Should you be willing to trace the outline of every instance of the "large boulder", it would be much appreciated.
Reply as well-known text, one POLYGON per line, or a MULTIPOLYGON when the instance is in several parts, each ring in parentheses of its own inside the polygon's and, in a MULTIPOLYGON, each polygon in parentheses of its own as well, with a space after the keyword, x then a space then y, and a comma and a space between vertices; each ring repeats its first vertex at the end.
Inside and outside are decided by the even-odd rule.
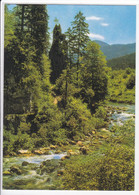
POLYGON ((43 161, 40 166, 40 172, 41 174, 46 173, 50 173, 54 172, 57 167, 59 167, 59 161, 58 161, 54 159, 51 160, 43 161))
POLYGON ((12 173, 16 173, 17 175, 21 175, 22 173, 22 171, 18 165, 12 165, 14 166, 10 167, 10 172, 12 173))
POLYGON ((37 155, 49 155, 49 152, 50 148, 48 147, 43 147, 45 148, 41 148, 34 150, 33 149, 33 153, 37 155))
POLYGON ((67 153, 69 155, 78 155, 78 152, 75 152, 71 150, 68 150, 67 153))
POLYGON ((3 172, 3 175, 11 175, 11 172, 7 170, 3 172))
POLYGON ((28 150, 22 150, 22 149, 18 151, 18 154, 29 154, 32 153, 28 150))
POLYGON ((61 160, 69 159, 70 157, 70 155, 66 155, 62 157, 61 160))
POLYGON ((22 166, 26 166, 30 164, 26 161, 23 161, 22 164, 22 166))
POLYGON ((83 147, 83 145, 82 141, 78 141, 77 144, 77 145, 81 147, 82 145, 83 147))

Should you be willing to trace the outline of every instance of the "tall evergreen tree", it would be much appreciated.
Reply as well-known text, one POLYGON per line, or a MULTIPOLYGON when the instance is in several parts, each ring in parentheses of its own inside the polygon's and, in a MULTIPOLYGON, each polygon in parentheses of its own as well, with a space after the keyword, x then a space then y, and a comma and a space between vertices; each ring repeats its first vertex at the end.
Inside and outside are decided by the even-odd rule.
POLYGON ((52 68, 51 77, 51 82, 54 83, 55 83, 56 79, 59 78, 59 77, 62 72, 62 70, 66 68, 67 60, 67 43, 65 39, 65 35, 61 33, 61 28, 60 24, 58 25, 56 24, 53 31, 53 41, 52 46, 50 50, 49 57, 51 61, 51 70, 52 68))
POLYGON ((80 65, 79 58, 84 54, 84 50, 87 44, 87 43, 89 40, 88 34, 89 34, 88 24, 85 21, 85 17, 84 17, 82 12, 80 10, 79 13, 76 15, 74 19, 75 19, 72 23, 72 36, 74 40, 74 46, 72 46, 72 49, 74 53, 74 58, 77 58, 76 62, 77 70, 77 83, 78 85, 78 81, 79 69, 80 65))
POLYGON ((90 108, 94 107, 99 102, 105 99, 105 97, 107 93, 107 86, 108 82, 107 71, 106 60, 104 54, 101 52, 100 47, 97 43, 93 42, 89 42, 85 50, 85 52, 81 60, 82 61, 81 68, 82 87, 82 96, 84 99, 84 101, 88 103, 90 108))
POLYGON ((10 86, 10 78, 12 79, 14 83, 12 87, 13 89, 5 90, 5 97, 8 97, 9 93, 12 100, 21 103, 18 103, 27 109, 19 109, 22 113, 26 110, 30 110, 30 102, 35 101, 33 102, 38 102, 38 99, 40 99, 44 89, 45 91, 47 83, 42 81, 46 78, 44 78, 46 75, 46 71, 50 71, 45 69, 46 64, 49 64, 49 60, 43 56, 47 54, 48 32, 48 17, 47 13, 46 6, 42 5, 43 6, 35 5, 22 5, 17 5, 15 11, 16 24, 15 27, 15 37, 11 43, 9 47, 8 55, 5 55, 5 69, 6 77, 5 82, 7 82, 4 87, 10 86), (16 95, 12 95, 12 90, 13 90, 16 95), (10 67, 7 73, 6 67, 10 67), (8 77, 9 75, 11 75, 9 79, 8 77), (43 60, 46 59, 46 62, 43 60))
POLYGON ((73 55, 74 53, 73 49, 74 51, 74 37, 72 33, 72 29, 70 28, 69 27, 66 33, 66 38, 68 46, 68 62, 70 66, 68 67, 71 69, 74 61, 73 57, 74 59, 74 55, 73 55))

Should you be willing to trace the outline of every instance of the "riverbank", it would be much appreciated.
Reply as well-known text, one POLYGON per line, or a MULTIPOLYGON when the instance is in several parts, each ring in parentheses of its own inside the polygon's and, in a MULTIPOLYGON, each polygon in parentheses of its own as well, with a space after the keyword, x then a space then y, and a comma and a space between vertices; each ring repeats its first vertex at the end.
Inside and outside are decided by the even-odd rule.
POLYGON ((75 141, 71 141, 66 145, 60 145, 62 146, 55 145, 51 145, 45 148, 38 148, 31 152, 27 150, 20 150, 20 154, 16 154, 15 156, 10 156, 4 157, 3 170, 4 175, 3 178, 3 185, 4 189, 59 189, 60 184, 59 183, 62 178, 67 175, 66 171, 66 167, 71 163, 71 165, 74 161, 76 166, 75 159, 84 159, 84 163, 86 163, 86 158, 94 157, 96 161, 96 156, 100 157, 103 156, 110 147, 111 144, 115 145, 115 142, 120 144, 124 141, 125 144, 128 140, 128 145, 134 138, 134 112, 132 106, 128 106, 124 107, 115 105, 115 106, 110 105, 105 107, 107 111, 108 118, 106 120, 106 126, 98 129, 94 129, 91 134, 85 137, 85 139, 75 141), (130 140, 126 139, 129 137, 129 131, 128 136, 123 134, 123 133, 119 135, 120 129, 125 129, 124 124, 130 118, 133 122, 128 125, 128 128, 132 126, 132 130, 130 136, 130 140))
POLYGON ((51 145, 47 147, 35 148, 31 150, 25 150, 21 148, 21 149, 16 152, 18 153, 12 152, 7 155, 4 155, 4 157, 28 157, 38 155, 38 156, 43 155, 50 155, 51 153, 58 154, 62 153, 63 152, 68 152, 68 150, 74 149, 73 154, 79 153, 80 147, 86 146, 90 139, 99 137, 99 136, 103 138, 107 137, 107 133, 109 136, 111 132, 111 127, 118 124, 118 125, 122 125, 122 123, 130 118, 135 118, 135 105, 131 105, 114 103, 110 103, 104 107, 107 113, 107 116, 105 120, 105 126, 102 127, 97 129, 93 129, 92 132, 85 136, 85 138, 80 140, 69 140, 63 145, 62 143, 58 145, 51 145), (106 136, 103 135, 106 134, 106 136))

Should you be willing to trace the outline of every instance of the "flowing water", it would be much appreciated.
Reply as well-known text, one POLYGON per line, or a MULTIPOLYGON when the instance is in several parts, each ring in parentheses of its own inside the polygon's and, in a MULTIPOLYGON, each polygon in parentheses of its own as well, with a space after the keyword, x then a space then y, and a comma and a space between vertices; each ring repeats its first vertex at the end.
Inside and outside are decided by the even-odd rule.
MULTIPOLYGON (((55 189, 55 186, 53 186, 53 178, 57 177, 57 172, 59 164, 61 158, 66 155, 66 153, 56 154, 51 153, 51 155, 39 155, 41 156, 36 155, 27 157, 15 157, 3 158, 3 170, 6 174, 3 175, 3 188, 6 189, 55 189), (45 161, 51 161, 49 160, 56 162, 56 169, 54 169, 51 173, 47 173, 47 171, 42 172, 40 166, 41 168, 41 164, 45 161), (7 174, 6 171, 9 171, 12 166, 17 166, 22 169, 22 174, 7 174), (24 162, 30 163, 26 166, 22 166, 23 161, 24 162)), ((130 119, 134 119, 135 117, 135 106, 133 105, 117 104, 111 103, 113 104, 108 105, 116 108, 109 118, 110 118, 110 123, 109 128, 110 128, 114 125, 118 125, 122 126, 126 120, 130 119)), ((53 169, 53 164, 52 167, 53 169)))
POLYGON ((110 106, 112 106, 116 108, 114 112, 110 118, 111 119, 111 123, 109 127, 110 128, 114 125, 122 126, 124 123, 126 121, 130 119, 134 119, 135 117, 135 105, 119 104, 115 103, 111 103, 110 106))
POLYGON ((51 173, 51 177, 50 178, 50 174, 46 174, 46 172, 41 172, 41 170, 40 165, 45 161, 55 161, 55 166, 57 167, 58 164, 60 159, 67 154, 66 152, 64 153, 59 154, 43 155, 36 155, 28 157, 16 157, 4 158, 3 161, 3 171, 5 174, 7 170, 8 172, 12 166, 19 168, 21 168, 22 172, 22 174, 3 175, 3 185, 4 189, 49 189, 53 188, 52 178, 56 176, 56 172, 55 170, 51 173), (22 166, 23 161, 24 162, 30 163, 26 166, 22 166))

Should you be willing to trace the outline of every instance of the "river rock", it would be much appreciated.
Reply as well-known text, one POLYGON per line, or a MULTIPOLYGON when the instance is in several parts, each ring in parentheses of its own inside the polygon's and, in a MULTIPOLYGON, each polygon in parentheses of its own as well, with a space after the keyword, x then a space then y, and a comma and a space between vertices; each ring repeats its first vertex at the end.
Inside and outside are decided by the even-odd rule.
POLYGON ((110 133, 110 131, 105 128, 101 128, 103 129, 100 129, 100 131, 108 133, 110 133))
POLYGON ((61 150, 57 150, 56 149, 55 154, 57 154, 61 153, 61 150))
POLYGON ((18 154, 30 154, 31 152, 27 150, 22 150, 22 149, 18 151, 18 154))
POLYGON ((70 155, 66 155, 62 157, 61 160, 69 159, 70 157, 70 155))
POLYGON ((43 151, 39 150, 34 150, 34 154, 41 155, 45 154, 44 153, 43 151))
POLYGON ((57 149, 57 146, 55 145, 50 145, 50 149, 57 149))
POLYGON ((22 171, 19 166, 15 165, 14 164, 11 168, 10 166, 10 172, 15 173, 18 175, 21 175, 22 173, 22 171))
POLYGON ((7 170, 8 171, 4 171, 3 174, 4 175, 11 175, 11 172, 7 170))
POLYGON ((83 145, 82 141, 78 141, 77 144, 77 145, 81 147, 82 145, 83 147, 83 145))
POLYGON ((43 147, 45 148, 40 148, 40 151, 44 154, 49 155, 50 151, 49 152, 50 148, 51 147, 43 147))
POLYGON ((22 166, 26 166, 30 164, 26 161, 24 161, 23 163, 22 161, 22 166))
POLYGON ((55 170, 59 165, 58 161, 54 159, 51 160, 43 161, 40 166, 40 170, 41 174, 46 173, 44 172, 48 173, 52 173, 54 170, 55 172, 55 170))

